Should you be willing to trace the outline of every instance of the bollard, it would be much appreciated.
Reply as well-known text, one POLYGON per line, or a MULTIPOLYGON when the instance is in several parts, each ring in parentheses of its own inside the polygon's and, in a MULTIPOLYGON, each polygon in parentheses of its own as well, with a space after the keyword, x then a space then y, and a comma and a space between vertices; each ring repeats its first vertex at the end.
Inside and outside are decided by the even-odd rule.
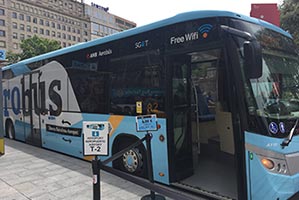
POLYGON ((101 199, 100 182, 100 160, 98 160, 98 156, 94 156, 96 157, 92 160, 92 164, 93 180, 93 199, 95 200, 99 200, 101 199))

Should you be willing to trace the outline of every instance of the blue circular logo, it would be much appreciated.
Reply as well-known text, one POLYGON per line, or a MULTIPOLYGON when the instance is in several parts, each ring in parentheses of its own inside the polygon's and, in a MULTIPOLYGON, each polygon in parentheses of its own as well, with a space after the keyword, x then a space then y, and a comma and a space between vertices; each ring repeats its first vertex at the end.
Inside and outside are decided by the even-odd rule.
POLYGON ((283 122, 280 122, 279 124, 279 128, 281 133, 285 133, 285 126, 283 122))
POLYGON ((276 134, 278 131, 278 126, 275 122, 271 122, 269 125, 269 129, 271 133, 276 134))

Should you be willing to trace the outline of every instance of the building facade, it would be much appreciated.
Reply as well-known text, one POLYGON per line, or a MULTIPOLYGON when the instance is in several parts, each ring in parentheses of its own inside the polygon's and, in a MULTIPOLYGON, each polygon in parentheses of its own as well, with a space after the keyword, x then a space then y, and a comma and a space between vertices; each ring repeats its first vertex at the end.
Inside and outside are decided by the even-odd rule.
POLYGON ((95 4, 89 5, 85 4, 82 0, 79 1, 75 0, 0 0, 0 50, 6 52, 10 51, 16 53, 21 53, 20 45, 21 41, 36 35, 40 37, 56 40, 61 43, 61 47, 66 47, 74 44, 88 41, 95 38, 101 37, 136 26, 136 24, 118 17, 109 13, 95 4))
POLYGON ((91 5, 85 5, 86 15, 90 17, 91 25, 91 39, 102 37, 119 32, 136 27, 136 23, 133 22, 120 17, 112 14, 108 12, 109 8, 98 5, 94 3, 91 3, 91 5))

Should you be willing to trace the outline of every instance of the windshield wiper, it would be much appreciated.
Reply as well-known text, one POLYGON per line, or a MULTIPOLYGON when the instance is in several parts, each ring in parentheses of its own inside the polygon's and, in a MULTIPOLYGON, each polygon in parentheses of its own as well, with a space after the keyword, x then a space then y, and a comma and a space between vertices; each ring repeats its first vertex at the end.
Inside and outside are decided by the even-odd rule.
POLYGON ((291 142, 296 128, 298 123, 299 119, 297 119, 294 126, 292 128, 288 136, 281 144, 282 147, 288 146, 290 142, 291 142))

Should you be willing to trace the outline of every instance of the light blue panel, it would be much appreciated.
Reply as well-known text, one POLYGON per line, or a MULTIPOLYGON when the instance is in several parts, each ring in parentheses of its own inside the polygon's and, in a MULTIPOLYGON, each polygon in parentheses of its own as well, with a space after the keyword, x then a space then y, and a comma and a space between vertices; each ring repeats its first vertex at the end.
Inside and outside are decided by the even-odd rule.
POLYGON ((251 144, 258 147, 272 151, 284 154, 287 154, 297 152, 299 151, 299 136, 294 136, 292 140, 288 146, 284 148, 279 144, 281 144, 285 138, 277 138, 269 137, 257 134, 246 132, 245 133, 245 139, 246 143, 251 144))
MULTIPOLYGON (((291 176, 287 175, 283 175, 270 172, 262 165, 258 156, 253 152, 246 151, 247 182, 248 192, 248 199, 257 200, 263 199, 264 200, 275 200, 277 199, 282 200, 286 200, 299 191, 299 174, 291 176), (252 153, 252 157, 248 154, 252 153)), ((260 135, 252 133, 246 132, 245 135, 245 142, 254 146, 264 149, 285 154, 299 152, 298 139, 296 135, 293 140, 288 147, 282 148, 280 145, 284 139, 273 138, 260 135)))
MULTIPOLYGON (((158 118, 158 124, 160 124, 162 128, 157 131, 151 131, 153 137, 151 141, 152 153, 153 170, 154 178, 155 181, 160 182, 165 184, 169 184, 168 163, 167 143, 166 130, 166 119, 158 118), (159 135, 163 135, 165 139, 163 143, 159 139, 159 135), (165 173, 163 177, 159 176, 159 172, 165 173)), ((136 121, 135 117, 124 117, 124 119, 123 120, 115 131, 110 139, 110 146, 112 145, 114 140, 117 136, 118 135, 124 133, 132 134, 141 139, 145 136, 146 132, 137 132, 136 129, 136 121)), ((112 148, 110 148, 110 155, 112 155, 112 148)), ((146 148, 146 144, 144 141, 144 145, 146 148)))
POLYGON ((30 125, 23 122, 19 120, 16 120, 15 123, 14 127, 15 129, 15 139, 25 142, 25 133, 24 135, 25 126, 30 128, 30 125))
POLYGON ((70 155, 80 158, 83 158, 83 147, 82 140, 83 142, 82 136, 80 137, 65 135, 49 132, 45 131, 47 130, 42 130, 42 146, 46 148, 54 150, 60 152, 70 155), (70 142, 66 141, 68 140, 72 141, 70 142))

